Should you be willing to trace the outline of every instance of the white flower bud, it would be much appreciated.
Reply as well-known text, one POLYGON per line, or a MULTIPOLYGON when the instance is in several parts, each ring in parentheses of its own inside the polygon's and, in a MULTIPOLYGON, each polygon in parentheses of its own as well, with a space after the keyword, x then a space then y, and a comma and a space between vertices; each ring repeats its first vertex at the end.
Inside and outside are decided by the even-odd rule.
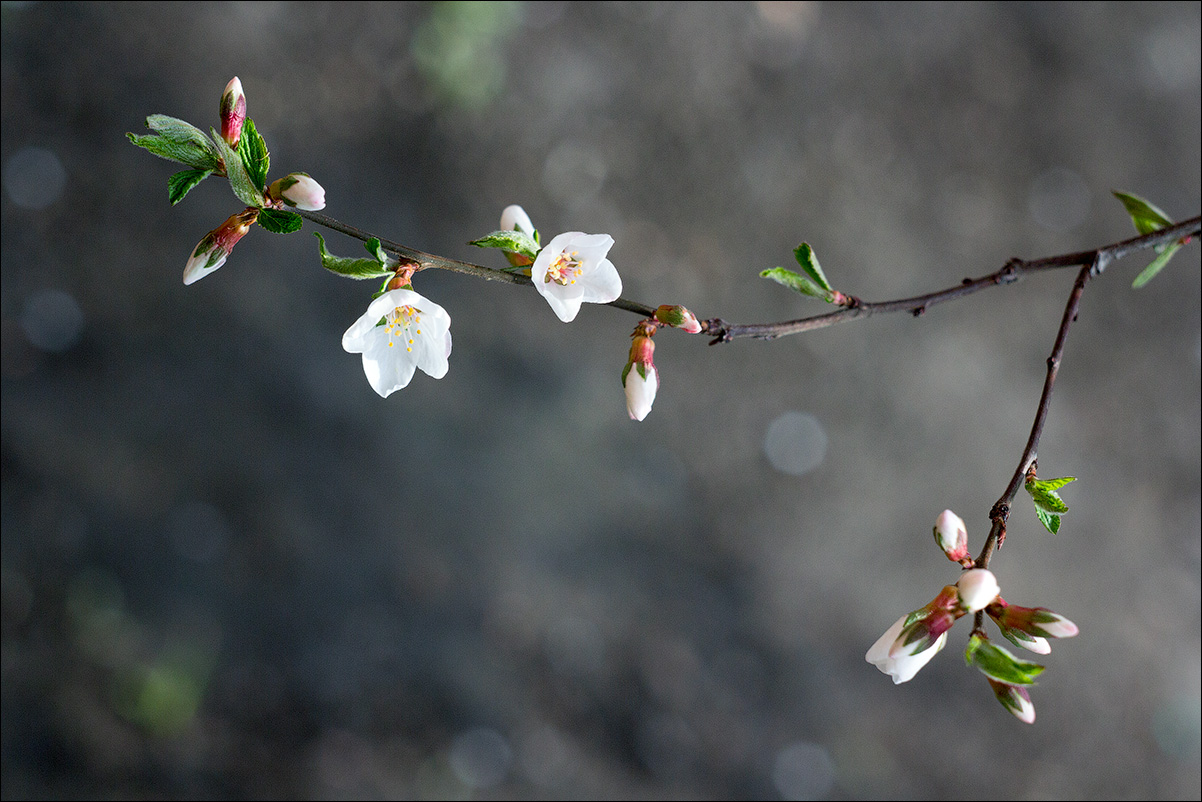
POLYGON ((992 572, 985 569, 970 569, 962 574, 957 584, 957 589, 961 605, 967 612, 974 613, 987 607, 1001 592, 997 581, 992 572))
POLYGON ((530 218, 520 205, 509 205, 502 211, 500 222, 500 230, 509 231, 515 230, 520 231, 532 237, 534 236, 535 229, 530 218))
POLYGON ((944 510, 937 519, 933 532, 936 542, 950 560, 958 562, 968 555, 966 525, 960 517, 950 510, 944 510))
POLYGON ((297 172, 291 174, 272 183, 267 194, 274 199, 283 201, 286 205, 309 211, 317 211, 323 209, 325 205, 325 192, 321 185, 305 173, 297 172))

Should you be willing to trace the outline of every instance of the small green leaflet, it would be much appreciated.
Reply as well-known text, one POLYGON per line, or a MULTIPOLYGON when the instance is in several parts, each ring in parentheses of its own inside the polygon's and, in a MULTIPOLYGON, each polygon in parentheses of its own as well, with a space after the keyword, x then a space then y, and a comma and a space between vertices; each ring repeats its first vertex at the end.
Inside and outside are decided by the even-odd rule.
POLYGON ((218 153, 200 130, 181 120, 164 115, 155 115, 146 118, 146 125, 153 133, 149 135, 138 135, 127 132, 127 137, 132 143, 149 151, 157 156, 186 165, 195 169, 215 171, 220 165, 218 153))
POLYGON ((828 303, 833 301, 832 293, 821 288, 808 278, 785 268, 778 267, 761 271, 760 276, 771 280, 802 294, 826 300, 828 303))
POLYGON ((467 243, 482 248, 494 248, 520 254, 532 259, 536 258, 540 249, 537 240, 524 232, 515 230, 508 231, 495 231, 481 238, 467 243))
POLYGON ((272 233, 285 234, 293 233, 302 227, 303 221, 300 216, 292 212, 264 208, 260 211, 257 223, 272 233))
POLYGON ((829 284, 811 247, 808 243, 803 242, 794 249, 795 258, 805 274, 817 285, 829 293, 833 292, 833 287, 829 284))
POLYGON ((1029 686, 1035 684, 1035 678, 1044 671, 1044 666, 1017 658, 1008 651, 991 643, 979 635, 973 635, 970 639, 965 655, 967 664, 974 666, 988 677, 996 681, 1017 686, 1029 686))
POLYGON ((388 268, 386 258, 379 241, 374 238, 364 244, 368 251, 378 258, 370 259, 356 259, 334 256, 328 252, 323 238, 320 233, 314 232, 319 241, 319 252, 323 268, 342 276, 357 279, 366 279, 392 276, 394 271, 388 268))
POLYGON ((1056 491, 1060 488, 1075 480, 1075 477, 1062 477, 1057 479, 1043 480, 1034 479, 1026 482, 1025 488, 1032 498, 1034 503, 1037 516, 1041 522, 1050 533, 1056 534, 1060 526, 1060 516, 1068 511, 1068 506, 1056 491))
POLYGON ((1061 519, 1059 515, 1051 514, 1036 506, 1035 509, 1037 516, 1046 529, 1052 534, 1057 534, 1060 526, 1061 519))
POLYGON ((263 207, 265 202, 261 188, 256 186, 246 168, 240 155, 232 149, 215 130, 211 128, 211 138, 222 158, 225 164, 225 169, 231 188, 236 196, 247 205, 259 208, 263 207))
POLYGON ((188 192, 211 174, 212 169, 186 170, 175 173, 168 179, 169 195, 169 200, 172 206, 176 204, 185 197, 188 192))
POLYGON ((1075 477, 1062 477, 1056 479, 1044 480, 1033 479, 1025 482, 1025 488, 1032 497, 1036 506, 1054 514, 1062 514, 1068 511, 1068 506, 1056 491, 1076 479, 1075 477))
POLYGON ((1128 193, 1113 191, 1112 193, 1126 208, 1139 234, 1144 235, 1155 232, 1173 224, 1172 220, 1161 210, 1142 197, 1128 193))
POLYGON ((265 142, 257 130, 252 119, 246 118, 238 143, 238 151, 251 181, 260 191, 264 189, 269 168, 269 154, 265 142))
MULTIPOLYGON (((1137 231, 1141 235, 1153 233, 1173 224, 1172 220, 1160 209, 1142 197, 1133 194, 1113 191, 1116 198, 1122 202, 1131 217, 1137 231)), ((1154 247, 1157 256, 1133 281, 1132 287, 1138 290, 1150 282, 1164 267, 1182 245, 1180 241, 1154 247)))

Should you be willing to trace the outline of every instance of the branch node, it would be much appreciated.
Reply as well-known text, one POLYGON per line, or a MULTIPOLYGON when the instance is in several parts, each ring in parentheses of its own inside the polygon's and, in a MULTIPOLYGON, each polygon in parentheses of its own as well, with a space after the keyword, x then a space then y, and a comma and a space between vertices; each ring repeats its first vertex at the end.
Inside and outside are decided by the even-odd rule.
POLYGON ((702 333, 713 337, 709 345, 713 345, 730 342, 733 338, 728 329, 728 324, 723 320, 719 318, 714 318, 702 322, 702 333))
POLYGON ((1002 269, 998 273, 995 280, 996 284, 1001 285, 1006 285, 1016 282, 1019 278, 1018 271, 1026 265, 1024 261, 1016 257, 1010 259, 1002 269))
POLYGON ((926 312, 926 306, 925 304, 912 310, 912 316, 916 318, 923 316, 926 312))

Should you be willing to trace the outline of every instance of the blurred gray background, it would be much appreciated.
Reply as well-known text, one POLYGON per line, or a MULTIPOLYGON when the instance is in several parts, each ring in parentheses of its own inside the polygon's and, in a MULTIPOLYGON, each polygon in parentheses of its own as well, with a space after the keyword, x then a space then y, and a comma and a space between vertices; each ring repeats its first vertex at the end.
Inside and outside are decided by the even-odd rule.
MULTIPOLYGON (((896 688, 862 656, 895 618, 925 603, 957 573, 931 543, 931 524, 945 507, 965 517, 974 554, 1029 431, 1072 270, 907 316, 880 317, 784 340, 713 346, 671 330, 656 337, 662 390, 646 422, 628 421, 619 380, 635 315, 592 305, 564 326, 535 292, 452 274, 421 274, 415 286, 450 311, 455 344, 448 375, 379 399, 339 340, 373 289, 320 271, 311 226, 288 238, 253 229, 221 271, 186 289, 179 277, 195 242, 241 206, 218 179, 169 208, 165 180, 176 168, 125 141, 156 111, 215 126, 220 91, 237 74, 273 156, 272 178, 303 169, 325 185, 330 215, 420 249, 500 266, 500 256, 464 244, 495 227, 502 206, 521 202, 543 232, 610 232, 627 297, 745 323, 797 318, 826 308, 756 277, 810 241, 836 288, 875 301, 925 293, 998 269, 1011 256, 1034 258, 1106 244, 1134 233, 1111 188, 1144 194, 1177 220, 1200 212, 1199 4, 103 4, 3 3, 2 791, 4 797, 206 798, 1197 798, 1199 790, 1200 248, 1193 243, 1143 292, 1129 288, 1147 256, 1116 263, 1088 291, 1069 341, 1039 459, 1043 476, 1077 475, 1060 535, 1047 535, 1021 496, 995 570, 1010 602, 1051 607, 1080 624, 1081 637, 1056 643, 1037 689, 1034 727, 1013 720, 962 658, 968 622, 915 681, 896 688)), ((333 252, 360 256, 359 243, 326 232, 333 252)))

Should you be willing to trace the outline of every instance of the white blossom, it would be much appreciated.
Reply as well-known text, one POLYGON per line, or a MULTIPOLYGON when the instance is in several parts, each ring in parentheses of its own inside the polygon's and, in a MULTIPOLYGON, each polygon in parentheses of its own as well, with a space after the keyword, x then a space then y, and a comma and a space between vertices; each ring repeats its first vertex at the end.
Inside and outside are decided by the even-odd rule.
POLYGON ((567 232, 557 236, 541 250, 531 269, 531 278, 537 291, 544 297, 561 321, 570 322, 576 317, 583 302, 610 303, 621 295, 622 284, 616 268, 606 257, 614 242, 613 238, 606 234, 591 235, 580 232, 567 232))
POLYGON ((452 346, 449 315, 442 307, 411 290, 395 288, 372 301, 367 310, 344 334, 342 343, 346 352, 362 354, 364 372, 373 389, 383 398, 407 386, 418 368, 438 380, 446 374, 452 346))

